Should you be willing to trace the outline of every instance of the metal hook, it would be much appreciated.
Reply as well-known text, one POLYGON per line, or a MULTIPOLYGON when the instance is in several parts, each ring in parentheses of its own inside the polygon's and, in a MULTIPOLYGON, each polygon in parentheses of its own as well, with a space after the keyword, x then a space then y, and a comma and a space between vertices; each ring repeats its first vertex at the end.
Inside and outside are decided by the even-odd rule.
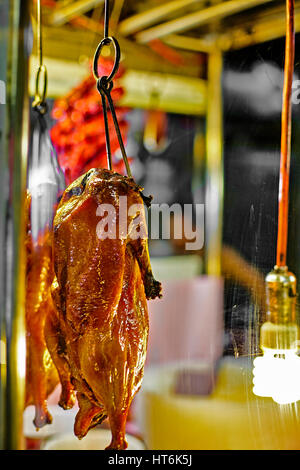
POLYGON ((35 90, 35 96, 32 105, 33 108, 37 109, 43 114, 46 112, 47 108, 45 101, 47 91, 47 87, 48 79, 47 70, 46 66, 41 64, 42 65, 39 65, 36 77, 35 90), (39 90, 39 86, 40 78, 41 74, 43 74, 43 85, 42 92, 41 94, 39 90))
POLYGON ((130 168, 120 129, 112 98, 110 93, 113 87, 113 80, 119 68, 121 53, 118 41, 113 36, 108 36, 109 16, 109 0, 105 0, 104 37, 98 45, 94 55, 93 66, 93 74, 97 82, 97 89, 101 95, 103 110, 104 123, 105 127, 106 143, 108 166, 110 170, 112 169, 111 152, 108 119, 106 99, 107 100, 111 113, 114 125, 127 173, 128 177, 132 177, 130 168), (99 77, 98 70, 98 62, 103 46, 113 44, 115 53, 113 68, 108 76, 99 77))
POLYGON ((48 78, 46 66, 43 63, 43 58, 42 35, 41 29, 42 21, 41 0, 37 0, 37 50, 39 58, 39 66, 37 71, 35 87, 35 95, 33 103, 32 102, 32 107, 41 114, 45 114, 47 111, 47 105, 45 100, 46 98, 48 78), (43 77, 43 83, 42 94, 39 90, 39 85, 40 79, 41 73, 43 77))
POLYGON ((98 69, 98 61, 102 50, 104 46, 108 45, 113 44, 115 53, 115 57, 114 64, 112 70, 110 74, 107 78, 107 82, 111 82, 115 76, 119 68, 120 61, 121 55, 120 47, 118 41, 113 37, 107 37, 102 39, 100 43, 98 45, 94 56, 93 65, 93 73, 96 80, 100 79, 99 78, 98 69))

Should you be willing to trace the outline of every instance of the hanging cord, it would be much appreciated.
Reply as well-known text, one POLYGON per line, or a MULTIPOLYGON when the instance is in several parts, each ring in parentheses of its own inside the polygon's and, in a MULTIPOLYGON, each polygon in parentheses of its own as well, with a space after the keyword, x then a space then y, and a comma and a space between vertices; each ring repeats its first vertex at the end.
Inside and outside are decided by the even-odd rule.
POLYGON ((289 185, 290 163, 291 145, 291 129, 292 107, 291 99, 292 91, 292 85, 294 69, 295 45, 294 14, 294 0, 286 0, 286 37, 285 56, 284 77, 283 100, 282 118, 281 139, 281 152, 280 171, 279 194, 278 223, 277 254, 277 258, 276 263, 278 267, 282 267, 286 266, 287 250, 288 226, 289 185))
POLYGON ((47 82, 48 80, 47 69, 43 62, 42 30, 42 19, 41 4, 41 0, 37 0, 37 51, 39 60, 39 64, 36 77, 35 90, 35 95, 32 107, 41 114, 45 114, 47 111, 46 95, 47 91, 47 82), (39 91, 41 76, 43 80, 42 92, 39 91))
POLYGON ((119 68, 121 53, 118 41, 113 37, 109 37, 109 0, 105 0, 104 27, 104 37, 97 47, 94 57, 93 66, 93 73, 97 83, 97 89, 101 95, 105 130, 108 166, 109 170, 112 170, 112 162, 110 142, 109 126, 108 122, 107 103, 108 103, 111 113, 119 144, 128 177, 132 177, 130 168, 117 118, 112 98, 111 97, 111 93, 113 86, 113 80, 119 68), (111 44, 113 44, 114 48, 115 56, 114 64, 111 72, 109 76, 105 76, 99 77, 98 70, 98 61, 103 47, 111 44))
POLYGON ((110 13, 109 6, 109 0, 105 0, 104 20, 104 38, 107 38, 109 35, 109 17, 110 13))

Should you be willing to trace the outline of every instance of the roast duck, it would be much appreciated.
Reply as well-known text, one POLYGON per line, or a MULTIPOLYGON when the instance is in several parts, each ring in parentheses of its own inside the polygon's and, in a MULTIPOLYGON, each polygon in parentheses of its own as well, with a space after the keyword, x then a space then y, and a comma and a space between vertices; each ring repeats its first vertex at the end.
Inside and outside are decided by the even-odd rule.
POLYGON ((92 169, 76 180, 65 190, 54 217, 52 250, 54 275, 51 291, 54 308, 50 308, 51 300, 47 297, 44 337, 50 356, 57 369, 62 387, 60 405, 66 409, 74 405, 74 391, 80 408, 75 418, 74 433, 79 438, 83 438, 89 430, 108 417, 112 435, 110 449, 125 449, 127 445, 125 438, 125 424, 130 405, 142 382, 148 335, 148 316, 146 299, 153 299, 161 296, 161 285, 152 275, 148 250, 145 216, 141 188, 132 179, 106 169, 92 169), (99 206, 113 214, 108 232, 99 230, 99 224, 105 220, 99 216, 99 206), (126 221, 120 210, 120 200, 126 201, 126 221))
POLYGON ((52 233, 47 229, 40 233, 36 241, 32 235, 30 216, 31 197, 29 193, 27 194, 25 211, 26 215, 26 294, 25 313, 26 335, 26 386, 25 407, 31 404, 35 405, 35 413, 34 424, 37 428, 41 428, 46 424, 50 424, 52 420, 47 408, 47 397, 55 388, 59 381, 57 371, 50 356, 46 343, 44 332, 45 321, 48 315, 54 308, 50 290, 54 277, 54 273, 52 261, 52 233))

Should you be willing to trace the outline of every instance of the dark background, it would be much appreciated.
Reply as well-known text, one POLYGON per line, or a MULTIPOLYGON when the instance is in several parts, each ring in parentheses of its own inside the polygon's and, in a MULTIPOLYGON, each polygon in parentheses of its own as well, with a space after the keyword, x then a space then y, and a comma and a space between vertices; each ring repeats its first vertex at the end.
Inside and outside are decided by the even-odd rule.
MULTIPOLYGON (((276 262, 277 220, 280 155, 282 91, 285 41, 281 39, 225 55, 224 76, 224 163, 225 179, 224 224, 223 238, 225 243, 236 249, 240 254, 265 275, 272 269, 276 262)), ((299 279, 300 262, 299 255, 299 230, 300 198, 299 186, 300 168, 300 105, 294 104, 293 109, 292 143, 290 189, 288 265, 299 279)), ((225 315, 226 327, 228 331, 244 335, 249 333, 249 329, 254 325, 258 314, 251 302, 250 294, 240 286, 234 283, 226 283, 225 292, 225 315)), ((300 75, 300 38, 296 35, 295 81, 300 75)))

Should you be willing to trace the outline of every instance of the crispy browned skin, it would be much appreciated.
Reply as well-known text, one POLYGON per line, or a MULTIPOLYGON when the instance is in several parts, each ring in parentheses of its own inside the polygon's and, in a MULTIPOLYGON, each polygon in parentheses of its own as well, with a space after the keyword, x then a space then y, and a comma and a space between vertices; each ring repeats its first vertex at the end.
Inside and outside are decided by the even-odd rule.
POLYGON ((26 227, 27 231, 26 238, 26 345, 26 388, 25 407, 31 404, 35 405, 35 413, 34 424, 38 429, 51 422, 52 418, 47 409, 47 405, 46 401, 48 396, 59 382, 57 372, 46 345, 44 334, 44 327, 46 318, 54 308, 52 299, 50 293, 50 289, 54 276, 54 272, 52 264, 52 237, 48 230, 41 236, 38 241, 34 243, 31 236, 30 227, 30 196, 28 193, 25 208, 27 216, 26 227))
MULTIPOLYGON (((119 195, 127 196, 128 206, 143 203, 140 192, 141 188, 136 185, 133 180, 107 170, 92 169, 67 188, 58 208, 54 221, 54 241, 53 248, 56 279, 53 284, 52 293, 59 314, 48 323, 53 325, 52 331, 56 333, 56 345, 54 335, 52 345, 49 349, 55 363, 71 374, 71 381, 75 387, 80 410, 76 417, 74 429, 76 435, 80 438, 84 437, 89 430, 108 416, 112 433, 111 449, 125 449, 127 445, 125 438, 125 427, 128 410, 134 396, 141 386, 148 338, 148 316, 146 298, 154 298, 160 295, 161 288, 160 283, 154 280, 151 269, 146 238, 142 239, 132 240, 127 232, 123 238, 111 239, 99 239, 96 232, 99 219, 95 212, 100 203, 110 204, 116 209, 117 227, 119 220, 119 195)), ((139 214, 141 218, 140 226, 145 225, 144 209, 132 216, 130 220, 139 214)))

